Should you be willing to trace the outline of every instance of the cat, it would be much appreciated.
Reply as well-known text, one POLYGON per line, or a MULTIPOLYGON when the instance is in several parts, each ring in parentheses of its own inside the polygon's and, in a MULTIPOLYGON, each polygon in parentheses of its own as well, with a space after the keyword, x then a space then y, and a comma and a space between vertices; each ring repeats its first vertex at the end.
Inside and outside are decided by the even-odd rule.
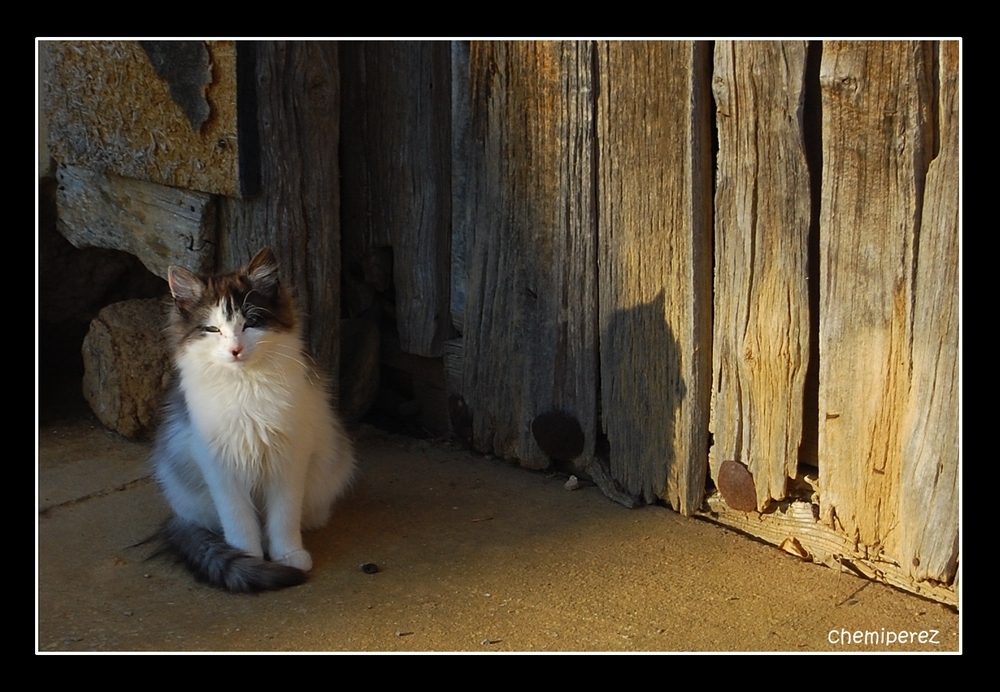
POLYGON ((299 320, 289 291, 279 280, 278 264, 272 251, 265 247, 235 273, 201 277, 174 265, 167 270, 172 302, 168 327, 176 372, 153 448, 152 459, 155 476, 174 514, 159 533, 166 547, 182 559, 200 580, 233 592, 256 592, 303 584, 313 560, 302 544, 301 530, 326 525, 334 502, 350 484, 356 464, 350 440, 330 406, 326 382, 310 362, 299 331, 299 320))

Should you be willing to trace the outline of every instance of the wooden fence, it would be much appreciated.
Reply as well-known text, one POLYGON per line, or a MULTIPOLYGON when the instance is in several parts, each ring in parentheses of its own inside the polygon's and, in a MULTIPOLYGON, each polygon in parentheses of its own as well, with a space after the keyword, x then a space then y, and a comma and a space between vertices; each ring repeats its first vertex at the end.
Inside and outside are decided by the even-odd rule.
MULTIPOLYGON (((576 466, 611 481, 619 499, 662 500, 684 514, 702 513, 782 545, 789 552, 849 568, 954 603, 958 553, 958 42, 598 42, 342 45, 345 110, 364 123, 390 122, 391 136, 367 137, 381 176, 350 177, 345 166, 345 199, 389 215, 398 285, 426 300, 399 311, 401 342, 416 343, 416 332, 433 330, 413 353, 444 357, 451 392, 462 396, 471 414, 473 446, 538 469, 551 462, 532 436, 532 420, 551 409, 567 412, 581 424, 585 442, 576 466), (718 493, 705 498, 706 472, 717 485, 724 460, 740 461, 752 474, 757 513, 733 510, 718 493), (442 322, 445 277, 450 277, 451 330, 442 322), (451 157, 440 155, 450 132, 451 157)), ((345 211, 344 239, 355 232, 345 211)))

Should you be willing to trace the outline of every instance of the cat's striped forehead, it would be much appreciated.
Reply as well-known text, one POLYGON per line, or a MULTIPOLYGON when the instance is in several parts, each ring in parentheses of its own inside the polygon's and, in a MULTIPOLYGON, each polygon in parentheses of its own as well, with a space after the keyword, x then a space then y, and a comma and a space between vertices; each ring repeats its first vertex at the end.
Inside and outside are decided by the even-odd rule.
POLYGON ((224 318, 230 322, 252 310, 256 307, 271 311, 275 306, 275 300, 266 300, 267 297, 253 287, 247 278, 239 275, 230 275, 219 277, 210 277, 201 301, 202 305, 210 310, 219 310, 224 318))
POLYGON ((188 272, 175 272, 173 277, 174 309, 171 321, 175 339, 179 343, 195 335, 207 326, 221 327, 220 322, 231 324, 240 324, 252 318, 255 326, 271 329, 293 330, 297 322, 293 303, 287 291, 276 281, 255 281, 243 271, 234 273, 212 276, 196 276, 188 272))

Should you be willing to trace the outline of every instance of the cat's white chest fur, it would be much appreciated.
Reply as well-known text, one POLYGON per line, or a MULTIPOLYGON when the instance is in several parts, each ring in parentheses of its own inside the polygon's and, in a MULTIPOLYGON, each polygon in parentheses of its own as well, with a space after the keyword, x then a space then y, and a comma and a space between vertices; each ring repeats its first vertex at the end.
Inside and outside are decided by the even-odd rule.
POLYGON ((308 448, 312 442, 309 410, 316 407, 314 388, 308 381, 297 339, 291 334, 267 334, 258 343, 248 344, 246 360, 238 361, 230 356, 227 363, 225 347, 208 338, 178 354, 177 362, 180 373, 180 383, 194 427, 220 463, 242 469, 254 475, 290 456, 292 444, 308 448))

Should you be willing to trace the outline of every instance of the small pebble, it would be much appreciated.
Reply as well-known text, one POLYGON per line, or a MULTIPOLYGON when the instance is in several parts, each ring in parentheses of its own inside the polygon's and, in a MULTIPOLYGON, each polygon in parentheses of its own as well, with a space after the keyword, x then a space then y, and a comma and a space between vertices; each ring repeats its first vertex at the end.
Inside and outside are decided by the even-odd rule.
POLYGON ((575 475, 571 475, 564 485, 564 489, 568 491, 577 490, 580 486, 579 479, 575 475))
POLYGON ((366 574, 375 574, 380 572, 380 569, 376 563, 369 562, 361 565, 361 570, 366 574))

